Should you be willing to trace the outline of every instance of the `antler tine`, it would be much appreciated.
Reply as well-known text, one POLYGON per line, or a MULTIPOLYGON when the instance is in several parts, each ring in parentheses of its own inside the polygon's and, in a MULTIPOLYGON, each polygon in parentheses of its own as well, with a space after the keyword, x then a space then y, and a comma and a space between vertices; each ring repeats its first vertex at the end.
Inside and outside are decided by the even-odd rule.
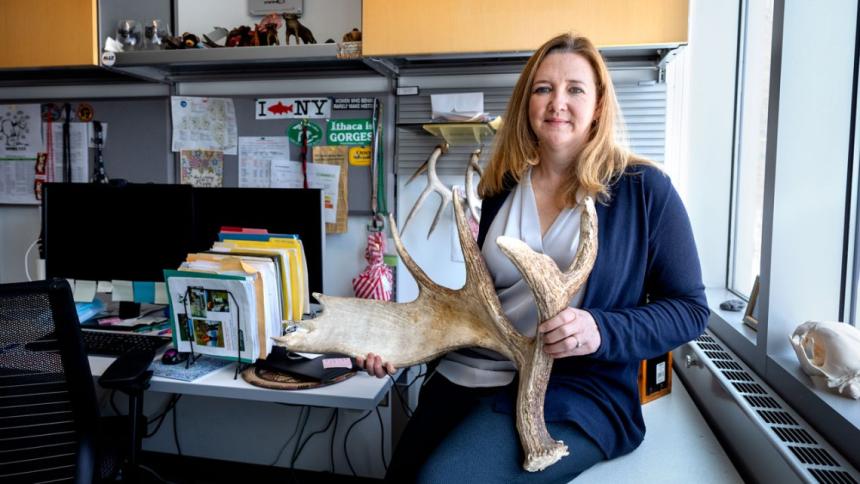
POLYGON ((479 199, 474 187, 473 179, 473 175, 476 171, 480 178, 483 174, 482 169, 478 161, 482 152, 482 148, 477 148, 470 156, 470 158, 466 168, 465 193, 467 204, 474 220, 480 220, 479 207, 479 199))
POLYGON ((545 320, 553 316, 568 305, 570 298, 586 280, 596 259, 597 251, 597 220, 593 199, 587 196, 583 201, 584 209, 581 218, 580 243, 573 261, 567 271, 563 273, 549 256, 535 252, 521 240, 505 236, 499 237, 497 243, 501 251, 511 260, 521 273, 534 294, 541 319, 545 320))
MULTIPOLYGON (((407 185, 417 178, 421 174, 425 172, 429 163, 429 156, 428 159, 423 162, 418 168, 410 177, 406 182, 405 185, 407 185)), ((440 149, 437 145, 437 150, 440 149)), ((433 155, 431 153, 431 158, 433 155)), ((435 149, 434 152, 435 155, 435 149)))
POLYGON ((441 287, 431 280, 412 258, 403 245, 401 237, 393 214, 389 214, 389 222, 391 229, 392 237, 397 251, 404 265, 416 281, 420 292, 426 288, 428 289, 441 287))
POLYGON ((428 178, 428 186, 432 188, 435 192, 439 194, 442 200, 427 235, 428 240, 435 229, 446 207, 451 203, 453 196, 451 189, 444 185, 439 178, 436 169, 437 157, 430 158, 428 165, 428 170, 427 174, 428 178))
POLYGON ((407 216, 402 229, 402 233, 405 233, 409 223, 432 191, 432 187, 428 184, 421 193, 407 216))
POLYGON ((436 164, 438 159, 442 154, 447 153, 448 147, 447 142, 436 146, 430 156, 407 183, 413 179, 420 173, 427 171, 427 175, 428 181, 427 185, 419 196, 409 213, 402 229, 404 234, 410 221, 421 207, 431 191, 437 192, 442 198, 442 206, 439 210, 428 234, 428 239, 440 217, 440 213, 448 202, 450 202, 450 190, 441 183, 436 173, 436 164))
POLYGON ((429 239, 431 234, 432 234, 441 218, 442 213, 444 212, 446 207, 451 203, 453 196, 451 192, 446 193, 439 193, 442 199, 433 221, 427 234, 427 239, 429 239))

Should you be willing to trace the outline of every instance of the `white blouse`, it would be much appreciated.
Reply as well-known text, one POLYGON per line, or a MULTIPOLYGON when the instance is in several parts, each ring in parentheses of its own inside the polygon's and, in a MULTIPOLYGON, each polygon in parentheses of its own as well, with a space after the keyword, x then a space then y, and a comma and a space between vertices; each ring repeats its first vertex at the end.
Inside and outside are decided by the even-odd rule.
MULTIPOLYGON (((500 250, 495 241, 501 235, 517 238, 527 243, 533 250, 550 256, 562 270, 566 270, 572 262, 579 245, 580 221, 583 205, 564 208, 555 219, 545 235, 541 236, 541 228, 536 201, 532 185, 530 168, 499 210, 488 231, 482 251, 504 312, 516 329, 526 336, 534 336, 539 322, 537 308, 530 289, 515 266, 500 250)), ((437 371, 454 383, 469 387, 489 387, 506 385, 514 379, 516 369, 512 362, 496 352, 480 348, 471 348, 449 353, 438 364, 437 371)), ((570 300, 570 306, 578 307, 582 301, 585 285, 570 300)), ((577 200, 581 202, 582 195, 577 193, 577 200)))

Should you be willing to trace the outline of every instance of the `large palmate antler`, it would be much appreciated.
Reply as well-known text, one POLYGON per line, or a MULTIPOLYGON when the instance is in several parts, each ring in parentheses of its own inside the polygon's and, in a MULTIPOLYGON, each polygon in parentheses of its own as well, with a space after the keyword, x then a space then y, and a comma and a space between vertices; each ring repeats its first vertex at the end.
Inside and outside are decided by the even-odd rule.
POLYGON ((421 193, 407 216, 402 228, 402 232, 405 233, 407 226, 431 192, 435 192, 439 194, 441 198, 441 202, 427 235, 428 239, 434 230, 440 219, 443 212, 449 203, 451 203, 453 196, 452 190, 442 183, 437 174, 436 169, 436 163, 441 155, 447 153, 448 149, 447 142, 436 146, 431 154, 428 158, 407 181, 406 184, 411 182, 419 175, 425 171, 427 172, 427 185, 421 193))
MULTIPOLYGON (((464 347, 483 347, 497 352, 512 360, 520 372, 516 422, 525 455, 523 466, 528 472, 542 470, 569 453, 565 444, 550 437, 544 421, 544 397, 553 361, 544 351, 541 335, 529 339, 514 328, 503 312, 490 275, 475 241, 470 235, 460 197, 454 197, 456 222, 466 267, 466 283, 461 289, 453 290, 434 283, 414 262, 404 248, 392 216, 390 223, 396 247, 402 260, 417 282, 419 289, 419 296, 410 303, 397 303, 314 294, 324 309, 316 319, 299 322, 297 330, 275 340, 292 350, 319 353, 336 352, 358 357, 372 352, 398 367, 412 366, 430 360, 447 352, 464 347)), ((520 270, 536 297, 541 318, 545 320, 565 307, 587 278, 595 261, 597 249, 597 221, 592 198, 584 199, 579 248, 568 272, 562 273, 548 256, 536 253, 519 240, 501 236, 497 241, 501 249, 520 270)))

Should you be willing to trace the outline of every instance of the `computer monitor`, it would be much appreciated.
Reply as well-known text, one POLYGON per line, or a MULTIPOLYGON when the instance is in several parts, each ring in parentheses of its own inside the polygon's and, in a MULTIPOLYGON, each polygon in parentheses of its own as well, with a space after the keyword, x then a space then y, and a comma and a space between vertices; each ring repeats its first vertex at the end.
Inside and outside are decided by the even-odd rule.
POLYGON ((312 292, 323 292, 323 263, 325 247, 325 226, 320 189, 225 188, 193 188, 189 185, 47 183, 44 190, 42 213, 43 242, 47 276, 87 280, 163 281, 163 269, 175 269, 185 260, 188 253, 210 250, 222 227, 229 226, 267 229, 271 233, 296 234, 301 238, 307 262, 309 287, 312 292))
POLYGON ((184 261, 194 238, 192 202, 193 190, 189 185, 129 184, 48 183, 44 186, 42 212, 42 234, 47 276, 98 281, 122 280, 137 281, 163 281, 163 268, 175 269, 184 261))
POLYGON ((269 233, 294 234, 299 236, 303 245, 308 268, 308 284, 311 292, 323 292, 323 271, 325 247, 325 227, 321 189, 252 188, 194 188, 194 218, 195 222, 193 251, 208 250, 218 238, 218 231, 225 226, 267 229, 269 233))

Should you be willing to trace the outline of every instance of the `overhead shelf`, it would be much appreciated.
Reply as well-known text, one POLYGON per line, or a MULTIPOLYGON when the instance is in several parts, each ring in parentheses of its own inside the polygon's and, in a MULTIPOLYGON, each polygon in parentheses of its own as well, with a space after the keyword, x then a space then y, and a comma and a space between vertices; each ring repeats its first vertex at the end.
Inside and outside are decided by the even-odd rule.
MULTIPOLYGON (((15 87, 88 84, 147 82, 170 83, 174 82, 325 78, 337 78, 361 76, 377 76, 394 79, 400 76, 519 73, 532 52, 503 52, 472 54, 421 55, 374 57, 338 58, 338 43, 255 47, 211 48, 175 50, 137 51, 117 53, 114 65, 46 68, 0 69, 0 87, 15 87)), ((613 47, 600 49, 610 69, 653 69, 658 80, 666 63, 682 44, 662 44, 622 47, 613 47)))
POLYGON ((338 59, 338 44, 309 44, 282 46, 204 48, 190 49, 122 52, 117 54, 112 69, 159 82, 219 79, 248 79, 326 77, 349 75, 377 75, 381 74, 359 58, 338 59))

